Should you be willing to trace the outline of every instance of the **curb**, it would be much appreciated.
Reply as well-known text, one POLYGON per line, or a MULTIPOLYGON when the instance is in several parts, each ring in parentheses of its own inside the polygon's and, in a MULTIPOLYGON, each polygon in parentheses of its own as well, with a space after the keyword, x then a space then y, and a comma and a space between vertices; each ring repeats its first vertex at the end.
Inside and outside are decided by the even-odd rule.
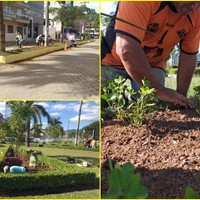
MULTIPOLYGON (((46 48, 38 49, 31 50, 26 52, 22 52, 17 54, 8 55, 4 56, 0 56, 0 63, 7 64, 12 63, 17 61, 21 61, 30 58, 32 58, 46 54, 61 50, 63 49, 70 48, 70 44, 68 43, 64 44, 59 46, 53 47, 50 46, 46 48)), ((77 44, 80 45, 90 42, 91 41, 77 41, 77 44)))

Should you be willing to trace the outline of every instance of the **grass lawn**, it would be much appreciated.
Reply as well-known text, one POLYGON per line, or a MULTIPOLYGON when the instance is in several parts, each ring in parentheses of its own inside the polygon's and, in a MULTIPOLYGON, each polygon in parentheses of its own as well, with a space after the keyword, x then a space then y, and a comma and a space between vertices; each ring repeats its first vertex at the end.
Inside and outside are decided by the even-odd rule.
MULTIPOLYGON (((200 85, 200 76, 194 76, 191 83, 188 93, 188 97, 190 97, 194 96, 194 93, 193 88, 196 86, 200 85)), ((166 78, 166 86, 170 88, 175 89, 176 87, 176 78, 172 77, 170 78, 166 78)))

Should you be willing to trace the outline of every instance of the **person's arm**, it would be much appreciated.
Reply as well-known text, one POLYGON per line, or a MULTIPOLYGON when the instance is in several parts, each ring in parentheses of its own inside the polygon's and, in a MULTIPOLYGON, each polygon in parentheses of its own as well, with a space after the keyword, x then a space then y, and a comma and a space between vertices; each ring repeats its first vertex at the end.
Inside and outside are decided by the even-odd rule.
POLYGON ((189 88, 192 78, 194 70, 196 66, 197 60, 197 56, 195 55, 186 54, 182 52, 181 51, 179 59, 179 63, 177 75, 177 92, 185 96, 187 96, 187 92, 189 88))
POLYGON ((117 53, 121 60, 125 68, 128 73, 134 80, 140 84, 141 84, 142 79, 146 79, 150 81, 151 87, 155 88, 156 89, 156 93, 161 100, 169 102, 173 102, 187 107, 194 108, 195 106, 192 102, 185 97, 174 90, 167 88, 166 88, 160 84, 156 77, 152 72, 151 67, 147 60, 146 56, 139 42, 123 34, 117 33, 116 38, 116 45, 117 53))

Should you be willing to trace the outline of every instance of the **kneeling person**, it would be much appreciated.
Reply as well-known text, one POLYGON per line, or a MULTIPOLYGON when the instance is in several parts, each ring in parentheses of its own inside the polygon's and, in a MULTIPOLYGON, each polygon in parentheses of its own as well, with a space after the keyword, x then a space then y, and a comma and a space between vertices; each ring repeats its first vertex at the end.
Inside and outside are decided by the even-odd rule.
POLYGON ((4 169, 4 173, 8 172, 13 173, 24 173, 28 171, 27 167, 18 166, 14 166, 10 167, 9 166, 5 166, 4 169))

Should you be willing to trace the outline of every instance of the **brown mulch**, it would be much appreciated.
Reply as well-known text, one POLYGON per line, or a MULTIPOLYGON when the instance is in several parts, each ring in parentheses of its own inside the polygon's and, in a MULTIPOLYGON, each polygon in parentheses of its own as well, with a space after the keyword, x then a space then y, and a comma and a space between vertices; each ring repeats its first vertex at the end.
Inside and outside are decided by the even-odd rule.
POLYGON ((191 186, 200 193, 200 116, 193 110, 184 109, 182 110, 169 110, 160 112, 156 112, 149 117, 151 117, 147 123, 148 124, 138 127, 124 126, 119 120, 115 120, 103 122, 102 127, 102 195, 106 194, 108 190, 108 185, 107 178, 109 171, 108 167, 106 163, 109 158, 120 164, 130 162, 135 166, 136 170, 142 174, 142 182, 149 190, 148 198, 183 198, 186 186, 191 186))
POLYGON ((27 167, 29 171, 49 171, 50 169, 46 166, 42 165, 42 163, 38 162, 37 161, 35 167, 29 167, 29 158, 25 156, 18 156, 22 161, 22 166, 27 167))

